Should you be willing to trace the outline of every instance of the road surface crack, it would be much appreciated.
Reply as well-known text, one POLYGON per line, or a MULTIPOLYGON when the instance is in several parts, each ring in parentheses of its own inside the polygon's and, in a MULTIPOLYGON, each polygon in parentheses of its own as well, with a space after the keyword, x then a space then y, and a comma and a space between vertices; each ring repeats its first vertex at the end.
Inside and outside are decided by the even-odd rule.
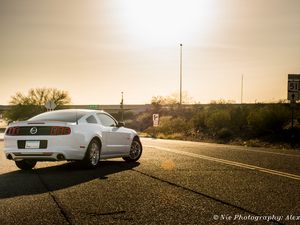
POLYGON ((125 215, 126 213, 126 211, 117 211, 113 212, 100 213, 94 212, 83 212, 83 216, 85 217, 87 216, 96 217, 100 216, 101 217, 110 216, 108 217, 115 220, 132 221, 133 221, 133 218, 129 217, 125 215))
MULTIPOLYGON (((154 179, 168 184, 184 190, 187 191, 191 192, 195 194, 200 195, 211 200, 213 200, 222 204, 238 209, 255 216, 262 216, 245 208, 244 208, 225 201, 214 197, 194 190, 177 184, 160 178, 146 173, 135 169, 130 169, 133 171, 134 171, 143 175, 154 179)), ((270 220, 270 222, 273 222, 277 224, 281 224, 282 225, 284 223, 281 223, 275 220, 270 220)))
POLYGON ((60 211, 64 219, 66 220, 67 224, 71 225, 72 224, 67 214, 56 198, 51 189, 50 189, 42 178, 40 174, 35 170, 34 170, 39 178, 42 184, 48 192, 48 193, 53 200, 55 204, 56 204, 60 211))
POLYGON ((117 215, 126 213, 126 211, 117 211, 115 212, 98 213, 88 213, 86 212, 85 214, 93 216, 102 216, 113 215, 117 215))

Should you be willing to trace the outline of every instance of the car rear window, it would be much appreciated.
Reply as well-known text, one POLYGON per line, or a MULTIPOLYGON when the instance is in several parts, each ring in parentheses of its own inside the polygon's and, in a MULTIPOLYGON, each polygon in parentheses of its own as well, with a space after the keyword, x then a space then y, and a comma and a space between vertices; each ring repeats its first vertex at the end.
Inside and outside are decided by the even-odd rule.
POLYGON ((86 114, 86 112, 78 112, 74 111, 70 112, 64 111, 51 111, 53 112, 49 112, 43 113, 29 119, 28 121, 52 121, 71 122, 77 122, 80 118, 86 114))

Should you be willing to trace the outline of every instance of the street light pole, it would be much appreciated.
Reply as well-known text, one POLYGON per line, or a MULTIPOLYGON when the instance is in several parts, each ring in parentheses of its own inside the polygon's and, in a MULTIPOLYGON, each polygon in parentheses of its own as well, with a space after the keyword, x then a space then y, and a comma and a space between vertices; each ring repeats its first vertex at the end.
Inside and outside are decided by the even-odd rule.
POLYGON ((180 105, 182 105, 182 44, 180 44, 180 105))
POLYGON ((241 104, 243 104, 243 84, 244 86, 243 81, 244 76, 242 73, 241 82, 241 104))
POLYGON ((124 119, 124 105, 123 92, 121 92, 121 100, 120 104, 121 112, 121 120, 123 123, 124 119))

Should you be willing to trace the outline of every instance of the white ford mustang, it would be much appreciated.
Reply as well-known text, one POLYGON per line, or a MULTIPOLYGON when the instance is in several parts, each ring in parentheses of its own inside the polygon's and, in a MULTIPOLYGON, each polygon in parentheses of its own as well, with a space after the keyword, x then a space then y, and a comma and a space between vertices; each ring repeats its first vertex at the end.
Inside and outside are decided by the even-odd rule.
POLYGON ((73 161, 81 160, 87 168, 95 168, 101 159, 121 157, 126 161, 131 162, 137 161, 141 157, 142 151, 142 146, 138 134, 133 130, 124 127, 124 123, 116 121, 110 114, 103 111, 92 110, 67 109, 69 110, 58 110, 40 114, 32 118, 27 121, 11 123, 6 129, 4 137, 4 151, 7 159, 14 160, 17 166, 21 169, 31 169, 35 166, 37 161, 56 161, 63 160, 73 161))

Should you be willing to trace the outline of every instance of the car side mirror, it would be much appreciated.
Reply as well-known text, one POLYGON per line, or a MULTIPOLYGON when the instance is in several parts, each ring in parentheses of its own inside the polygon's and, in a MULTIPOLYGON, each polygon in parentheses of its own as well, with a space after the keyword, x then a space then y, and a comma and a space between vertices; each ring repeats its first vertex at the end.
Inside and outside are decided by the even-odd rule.
POLYGON ((118 122, 117 127, 124 127, 125 125, 125 123, 123 122, 118 122))

